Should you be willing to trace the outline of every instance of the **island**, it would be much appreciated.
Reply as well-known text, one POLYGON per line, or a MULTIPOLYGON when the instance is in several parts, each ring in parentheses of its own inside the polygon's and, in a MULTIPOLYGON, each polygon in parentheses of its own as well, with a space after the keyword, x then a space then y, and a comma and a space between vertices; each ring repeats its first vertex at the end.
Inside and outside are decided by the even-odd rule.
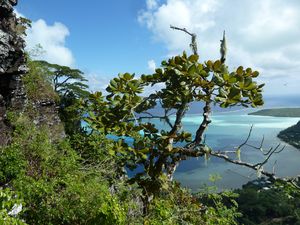
POLYGON ((284 130, 283 130, 278 134, 278 138, 299 149, 300 149, 300 120, 297 124, 290 127, 284 130))
MULTIPOLYGON (((248 115, 270 116, 277 117, 300 117, 300 108, 274 108, 270 109, 265 109, 250 113, 248 115)), ((279 132, 278 137, 279 138, 283 141, 293 146, 298 149, 300 149, 300 120, 297 124, 279 132)))
POLYGON ((282 117, 300 117, 300 108, 274 108, 270 109, 264 109, 254 112, 249 113, 248 115, 254 115, 265 116, 282 117))

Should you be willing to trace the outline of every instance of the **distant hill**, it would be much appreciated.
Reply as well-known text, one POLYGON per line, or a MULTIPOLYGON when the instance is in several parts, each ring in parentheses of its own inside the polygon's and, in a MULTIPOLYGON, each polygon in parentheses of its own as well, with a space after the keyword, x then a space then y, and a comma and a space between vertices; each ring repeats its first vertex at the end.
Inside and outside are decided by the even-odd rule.
POLYGON ((255 115, 266 116, 283 117, 300 117, 300 108, 275 108, 271 109, 265 109, 254 112, 249 113, 249 115, 255 115))
POLYGON ((290 127, 282 131, 278 134, 278 137, 282 140, 299 149, 300 149, 300 121, 295 125, 290 127))

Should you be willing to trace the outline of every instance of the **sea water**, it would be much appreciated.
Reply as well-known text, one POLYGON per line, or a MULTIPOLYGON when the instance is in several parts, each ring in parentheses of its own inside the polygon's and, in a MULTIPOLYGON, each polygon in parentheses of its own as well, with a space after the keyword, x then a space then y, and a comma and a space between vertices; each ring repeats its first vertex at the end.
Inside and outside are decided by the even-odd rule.
MULTIPOLYGON (((281 147, 285 146, 284 150, 278 154, 274 154, 263 168, 271 172, 274 170, 277 176, 296 176, 300 174, 300 150, 291 146, 277 138, 277 134, 281 131, 297 123, 300 118, 277 117, 248 115, 249 110, 242 110, 234 112, 219 112, 212 115, 212 122, 206 131, 206 142, 214 151, 229 151, 236 150, 236 147, 245 141, 249 133, 251 126, 254 126, 248 144, 259 147, 264 137, 263 149, 267 150, 281 144, 281 147)), ((244 184, 250 181, 257 179, 257 172, 248 168, 226 162, 224 160, 212 157, 207 162, 202 157, 198 158, 190 158, 181 162, 175 173, 174 178, 179 181, 182 185, 187 187, 195 191, 199 190, 204 184, 211 185, 209 179, 210 175, 216 174, 220 175, 222 179, 213 184, 222 189, 228 189, 239 188, 244 184)), ((241 160, 247 162, 254 163, 262 162, 265 157, 259 150, 246 146, 241 149, 241 160)), ((201 123, 203 116, 196 114, 187 114, 183 119, 183 129, 194 134, 201 123)), ((167 124, 159 120, 150 120, 155 124, 158 129, 168 130, 169 128, 167 124)), ((230 155, 233 159, 237 159, 235 153, 230 155)), ((170 118, 174 122, 175 118, 174 116, 170 118)), ((128 142, 133 142, 129 138, 128 142)))
MULTIPOLYGON (((218 113, 212 115, 212 122, 206 132, 206 143, 214 150, 226 151, 236 150, 236 147, 245 141, 249 133, 251 126, 254 126, 248 144, 259 147, 264 137, 263 149, 267 150, 281 144, 281 147, 285 146, 284 150, 278 154, 274 154, 263 168, 271 172, 274 170, 277 176, 296 176, 300 174, 300 151, 277 138, 277 134, 282 130, 287 128, 297 123, 300 118, 276 117, 248 115, 245 111, 234 112, 218 113)), ((253 170, 226 162, 224 160, 212 157, 207 162, 203 157, 198 159, 192 158, 185 161, 181 162, 175 174, 175 179, 181 182, 182 185, 190 188, 195 192, 204 184, 210 184, 209 180, 209 176, 213 174, 218 174, 223 178, 215 184, 221 189, 238 188, 248 182, 257 178, 257 172, 253 170)), ((264 157, 260 150, 245 146, 241 150, 241 160, 247 162, 256 163, 264 161, 264 157)), ((194 134, 202 120, 202 116, 196 115, 187 115, 183 120, 183 129, 194 134)), ((235 154, 229 154, 234 159, 238 159, 235 154)))

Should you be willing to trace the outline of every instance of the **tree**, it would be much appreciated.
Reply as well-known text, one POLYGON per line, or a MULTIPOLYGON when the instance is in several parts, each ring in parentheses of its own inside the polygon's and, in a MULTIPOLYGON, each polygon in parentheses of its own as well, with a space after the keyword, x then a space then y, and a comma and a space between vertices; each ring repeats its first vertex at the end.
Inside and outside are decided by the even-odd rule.
POLYGON ((56 91, 61 97, 65 97, 66 96, 71 92, 77 97, 85 97, 90 93, 86 90, 88 87, 88 85, 84 83, 88 80, 84 78, 83 73, 83 72, 77 69, 73 69, 69 67, 56 64, 52 64, 48 62, 40 60, 35 60, 37 61, 34 61, 37 67, 41 67, 48 78, 48 80, 52 83, 54 91, 56 91))
MULTIPOLYGON (((179 162, 190 157, 212 156, 222 157, 227 155, 212 150, 204 141, 204 133, 210 122, 211 105, 215 104, 225 108, 237 105, 256 107, 263 104, 262 91, 263 84, 257 84, 255 80, 259 73, 249 68, 245 69, 241 66, 230 73, 227 66, 219 60, 214 61, 210 60, 203 63, 199 63, 199 57, 196 53, 189 56, 185 52, 181 55, 173 57, 166 61, 162 61, 161 68, 156 69, 155 74, 143 75, 139 78, 135 78, 134 74, 124 73, 111 80, 106 90, 109 94, 105 97, 99 92, 92 94, 82 108, 88 108, 88 116, 84 119, 94 131, 108 135, 115 135, 116 140, 113 154, 124 157, 124 166, 134 170, 137 166, 143 167, 143 171, 135 174, 131 181, 138 183, 144 192, 144 203, 147 209, 147 202, 158 193, 166 180, 171 180, 174 172, 179 162), (203 121, 194 135, 182 130, 182 120, 192 102, 204 102, 203 115, 203 121), (164 84, 165 88, 158 90, 146 97, 142 97, 143 87, 156 85, 157 84, 164 84), (153 122, 145 119, 159 118, 166 121, 169 126, 169 130, 158 130, 153 122), (163 116, 153 116, 148 112, 159 103, 165 112, 163 116), (175 122, 171 123, 169 117, 171 112, 176 113, 175 122), (130 137, 131 145, 128 141, 124 136, 130 137)), ((239 147, 235 152, 241 151, 239 147)))
POLYGON ((30 69, 38 72, 40 77, 45 80, 49 82, 52 86, 54 91, 58 94, 59 98, 59 111, 61 120, 65 123, 65 130, 67 134, 71 135, 78 132, 82 132, 81 123, 81 115, 77 107, 78 100, 81 98, 85 98, 89 95, 88 86, 85 82, 88 81, 83 77, 83 72, 77 69, 73 69, 69 67, 56 64, 52 64, 45 61, 41 61, 37 60, 34 61, 30 60, 30 69))

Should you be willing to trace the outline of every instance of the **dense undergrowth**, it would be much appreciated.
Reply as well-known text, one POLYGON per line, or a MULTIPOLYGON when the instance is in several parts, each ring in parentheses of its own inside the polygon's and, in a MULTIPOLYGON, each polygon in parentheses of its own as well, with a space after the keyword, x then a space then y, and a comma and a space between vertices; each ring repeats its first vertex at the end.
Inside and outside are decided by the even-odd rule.
MULTIPOLYGON (((29 100, 25 110, 21 115, 10 111, 7 116, 14 129, 12 141, 9 145, 0 148, 0 224, 56 224, 97 224, 101 225, 124 224, 227 224, 299 224, 299 203, 300 199, 299 192, 295 188, 281 184, 267 190, 248 186, 234 193, 230 191, 224 191, 219 193, 211 187, 193 194, 178 183, 169 179, 162 173, 152 179, 150 184, 156 185, 158 191, 152 196, 148 195, 143 188, 143 182, 149 182, 139 177, 138 182, 127 176, 126 170, 130 164, 134 164, 134 158, 128 158, 123 152, 125 144, 121 141, 107 138, 106 134, 96 129, 92 132, 86 132, 80 125, 83 109, 79 107, 80 97, 86 97, 86 92, 77 89, 83 85, 74 83, 66 88, 54 91, 52 82, 53 70, 63 69, 57 65, 29 61, 30 72, 23 78, 29 100), (37 124, 34 120, 39 113, 34 104, 45 99, 55 101, 59 106, 59 113, 67 134, 65 138, 54 138, 53 133, 47 124, 37 124)), ((123 127, 113 127, 114 121, 106 121, 113 130, 122 131, 123 127)), ((117 105, 120 100, 116 98, 112 104, 117 105)), ((100 102, 107 107, 100 110, 110 109, 106 103, 100 102)), ((80 71, 68 70, 76 73, 77 79, 80 71)), ((182 134, 184 139, 190 135, 182 134)), ((145 158, 145 154, 140 157, 145 158)))
POLYGON ((176 183, 166 184, 159 197, 150 203, 148 215, 144 216, 142 212, 141 191, 134 185, 128 185, 126 176, 120 176, 116 159, 107 153, 112 141, 93 135, 89 136, 85 134, 73 136, 70 140, 66 139, 55 143, 51 141, 50 133, 43 127, 38 128, 24 115, 14 121, 15 129, 13 141, 9 146, 1 148, 0 163, 0 183, 3 188, 0 195, 11 197, 1 198, 2 209, 1 213, 3 224, 22 224, 22 220, 28 224, 165 224, 233 224, 237 215, 236 207, 227 207, 222 203, 223 195, 211 194, 212 201, 203 202, 199 196, 193 195, 187 190, 182 188, 176 183), (15 204, 22 204, 22 210, 16 217, 8 215, 15 204))
MULTIPOLYGON (((193 195, 186 189, 180 187, 179 183, 166 181, 159 195, 150 203, 147 215, 143 214, 142 190, 135 184, 129 183, 119 156, 112 153, 117 143, 98 133, 89 134, 78 128, 76 134, 70 132, 67 138, 59 140, 53 138, 48 126, 44 124, 36 125, 33 121, 37 109, 31 106, 35 102, 45 99, 53 99, 60 105, 57 93, 51 92, 51 83, 43 77, 41 68, 36 68, 36 63, 30 63, 31 72, 24 77, 24 81, 29 99, 26 109, 21 115, 10 111, 7 116, 14 129, 13 137, 10 145, 0 148, 0 194, 0 218, 1 224, 118 224, 236 224, 235 219, 239 214, 234 203, 228 207, 223 204, 223 199, 228 199, 228 196, 220 194, 209 194, 204 197, 193 195), (212 201, 207 201, 208 196, 212 201)), ((74 126, 74 118, 79 118, 75 114, 62 122, 66 124, 70 123, 74 126)), ((79 113, 69 109, 68 113, 79 113)))

